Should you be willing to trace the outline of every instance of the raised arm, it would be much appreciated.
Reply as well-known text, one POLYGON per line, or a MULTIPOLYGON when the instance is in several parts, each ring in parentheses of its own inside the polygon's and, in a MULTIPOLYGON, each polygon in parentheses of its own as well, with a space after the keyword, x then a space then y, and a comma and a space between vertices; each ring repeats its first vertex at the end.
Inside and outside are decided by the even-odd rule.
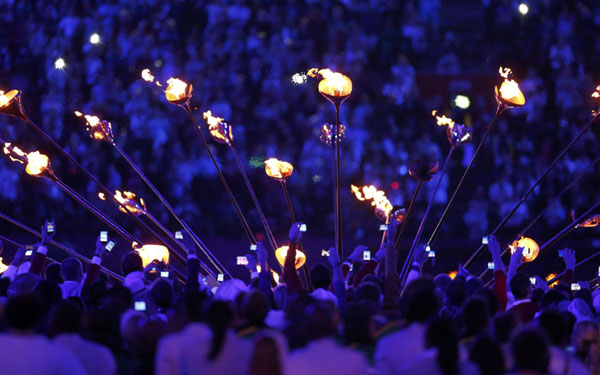
POLYGON ((48 232, 48 220, 45 220, 44 224, 42 225, 41 230, 42 239, 35 252, 32 257, 31 266, 29 272, 38 275, 40 275, 44 267, 44 264, 47 257, 47 252, 48 250, 46 245, 51 241, 56 231, 48 232))
POLYGON ((289 239, 290 241, 284 265, 283 279, 287 286, 288 292, 289 294, 303 290, 300 279, 296 271, 295 266, 295 258, 297 242, 300 238, 301 235, 300 228, 301 223, 294 223, 291 227, 289 233, 289 239))
POLYGON ((105 245, 100 241, 100 237, 98 237, 96 243, 96 248, 92 260, 89 264, 86 273, 84 277, 80 295, 82 298, 86 296, 88 290, 91 284, 98 279, 101 269, 101 263, 102 259, 106 252, 105 245))
POLYGON ((488 246, 487 246, 494 264, 494 277, 495 281, 493 289, 496 295, 498 302, 498 311, 505 311, 508 299, 507 296, 506 268, 503 262, 500 250, 500 246, 495 236, 491 235, 488 238, 488 246))
POLYGON ((332 281, 333 291, 338 301, 338 307, 341 312, 345 312, 346 308, 346 292, 343 271, 342 273, 341 261, 338 252, 334 248, 330 248, 328 260, 332 268, 332 281))
POLYGON ((572 249, 566 248, 562 250, 562 257, 565 264, 565 273, 563 277, 559 283, 571 286, 570 285, 574 282, 574 272, 576 261, 575 253, 572 249))
POLYGON ((511 256, 510 259, 509 267, 507 275, 506 286, 507 289, 510 289, 510 282, 511 280, 516 274, 519 266, 522 262, 523 257, 522 252, 523 254, 523 248, 519 246, 511 256))

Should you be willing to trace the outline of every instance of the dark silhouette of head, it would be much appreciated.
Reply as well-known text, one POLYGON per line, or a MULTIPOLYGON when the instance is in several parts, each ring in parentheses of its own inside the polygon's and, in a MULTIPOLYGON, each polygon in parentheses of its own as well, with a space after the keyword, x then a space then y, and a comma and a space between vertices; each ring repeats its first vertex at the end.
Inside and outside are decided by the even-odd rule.
POLYGON ((276 339, 272 336, 266 335, 265 336, 261 336, 256 339, 250 361, 250 368, 249 375, 283 375, 282 354, 276 339))
POLYGON ((328 269, 325 265, 321 264, 316 264, 318 265, 313 266, 310 272, 311 282, 314 289, 322 288, 323 289, 327 289, 331 283, 331 277, 330 273, 328 269))
POLYGON ((515 370, 522 372, 528 372, 546 373, 550 362, 549 347, 547 339, 540 330, 532 328, 526 328, 515 333, 511 341, 511 352, 514 360, 515 370))
POLYGON ((170 282, 166 280, 160 279, 154 283, 150 289, 149 293, 152 300, 156 305, 159 309, 165 309, 169 308, 173 305, 174 301, 174 293, 173 288, 170 282))
POLYGON ((49 263, 46 267, 44 271, 44 278, 49 281, 53 282, 59 285, 63 283, 63 279, 61 275, 61 264, 57 263, 49 263))
POLYGON ((213 301, 210 305, 207 311, 207 321, 213 333, 211 349, 208 355, 209 360, 215 360, 219 355, 225 342, 227 330, 231 325, 233 318, 233 313, 228 303, 221 301, 213 301))
POLYGON ((475 340, 472 346, 470 356, 470 360, 477 365, 481 374, 492 375, 506 374, 504 355, 498 343, 486 335, 482 335, 475 340))
POLYGON ((5 318, 10 328, 16 331, 32 331, 42 317, 42 306, 37 296, 30 293, 19 295, 9 298, 5 308, 5 318))
POLYGON ((403 316, 410 322, 419 322, 424 323, 437 313, 438 303, 434 290, 435 287, 432 281, 424 279, 417 279, 408 284, 401 299, 401 304, 403 316))
POLYGON ((347 344, 369 344, 373 342, 372 331, 372 325, 371 318, 376 312, 376 305, 368 301, 367 301, 353 303, 348 307, 344 316, 344 337, 347 344))
POLYGON ((80 282, 83 276, 83 272, 81 263, 78 258, 73 257, 69 257, 62 261, 61 268, 61 272, 62 278, 66 281, 71 281, 80 282))
POLYGON ((481 297, 475 296, 468 299, 462 307, 463 331, 463 337, 471 337, 475 336, 487 328, 489 319, 488 307, 486 301, 481 297))
POLYGON ((316 340, 322 338, 334 336, 337 332, 336 327, 336 319, 334 309, 331 304, 323 301, 320 301, 308 306, 305 311, 305 322, 309 340, 316 340))
POLYGON ((366 282, 362 281, 355 292, 355 300, 360 302, 365 301, 369 301, 377 306, 381 306, 381 291, 378 285, 372 282, 366 282))
POLYGON ((82 318, 83 313, 80 307, 75 303, 68 300, 62 300, 53 307, 50 314, 50 329, 53 334, 56 335, 64 333, 79 333, 81 328, 82 318))
POLYGON ((458 350, 457 335, 451 322, 443 319, 438 318, 431 321, 428 325, 426 332, 426 344, 427 348, 437 348, 437 363, 439 367, 444 375, 457 375, 458 373, 459 354, 458 350))
POLYGON ((253 290, 246 294, 244 301, 244 317, 248 326, 252 326, 263 327, 265 319, 269 310, 269 305, 267 300, 261 292, 257 290, 253 290))
POLYGON ((545 331, 546 335, 554 346, 563 347, 567 343, 569 334, 567 330, 567 325, 563 316, 561 313, 554 311, 546 311, 541 314, 537 320, 539 328, 545 331))
POLYGON ((122 271, 125 276, 133 272, 138 271, 144 271, 143 263, 141 258, 137 252, 132 251, 127 253, 122 257, 121 262, 121 267, 122 271))
POLYGON ((494 336, 497 341, 502 344, 508 342, 511 335, 514 330, 518 327, 519 323, 519 319, 516 313, 512 311, 507 311, 498 313, 495 317, 493 323, 494 336))
POLYGON ((552 289, 547 292, 543 296, 540 301, 540 310, 558 310, 560 302, 564 301, 568 299, 567 295, 560 291, 555 289, 552 289))
POLYGON ((510 288, 515 300, 520 300, 528 298, 530 294, 531 289, 531 285, 528 277, 522 274, 517 273, 510 281, 510 288))
POLYGON ((466 292, 465 279, 461 277, 456 277, 447 285, 445 295, 445 304, 452 306, 457 307, 461 306, 467 296, 466 292))

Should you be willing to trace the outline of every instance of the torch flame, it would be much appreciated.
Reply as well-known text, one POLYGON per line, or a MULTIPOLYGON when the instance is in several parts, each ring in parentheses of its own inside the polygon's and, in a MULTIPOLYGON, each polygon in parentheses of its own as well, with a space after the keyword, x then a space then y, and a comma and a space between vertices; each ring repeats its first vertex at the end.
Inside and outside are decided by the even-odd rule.
POLYGON ((35 151, 27 154, 27 158, 28 162, 25 170, 28 175, 36 176, 44 172, 48 168, 49 164, 49 159, 46 155, 42 154, 38 151, 35 151))
POLYGON ((11 101, 15 98, 16 98, 19 93, 19 90, 12 90, 6 93, 4 91, 0 91, 0 108, 4 107, 10 104, 11 101))
MULTIPOLYGON (((136 200, 137 196, 133 193, 125 190, 122 194, 120 190, 116 190, 114 197, 119 203, 127 207, 133 214, 138 215, 146 213, 146 207, 144 202, 142 198, 139 198, 139 204, 136 200)), ((127 213, 127 211, 122 207, 118 207, 122 212, 127 213)))
POLYGON ((452 280, 458 275, 458 271, 450 271, 448 274, 448 275, 452 280))
POLYGON ((282 180, 286 179, 292 175, 293 169, 293 165, 287 162, 279 160, 275 158, 271 158, 266 160, 265 161, 265 173, 270 177, 276 179, 282 180))
MULTIPOLYGON (((282 246, 278 248, 277 247, 275 254, 277 259, 279 263, 283 266, 285 262, 289 248, 289 246, 282 246)), ((295 268, 298 269, 304 265, 306 261, 306 257, 304 253, 298 250, 296 250, 295 259, 295 268)))
POLYGON ((523 249, 523 262, 530 262, 536 259, 539 253, 539 246, 532 238, 521 236, 516 240, 508 246, 512 255, 515 252, 517 248, 522 247, 523 249))
POLYGON ((506 68, 500 67, 499 72, 500 76, 504 79, 499 89, 496 86, 496 95, 503 103, 514 107, 521 106, 525 104, 525 99, 519 87, 518 83, 511 79, 512 73, 511 68, 506 68))
POLYGON ((24 159, 26 158, 26 154, 21 150, 17 147, 13 146, 10 145, 12 144, 7 142, 4 146, 3 151, 9 158, 10 160, 15 162, 24 163, 24 159), (18 156, 22 158, 16 158, 12 156, 14 154, 18 156))
POLYGON ((575 228, 590 228, 597 227, 600 223, 600 215, 592 215, 592 216, 588 218, 579 224, 576 225, 575 228))
POLYGON ((84 117, 86 121, 86 128, 90 133, 90 135, 93 139, 98 140, 112 141, 112 126, 108 121, 102 120, 97 116, 93 115, 85 115, 79 111, 75 111, 74 114, 78 117, 84 117))
POLYGON ((376 211, 380 211, 384 214, 386 223, 388 221, 391 213, 393 209, 393 205, 391 203, 387 198, 384 191, 377 189, 374 185, 358 187, 354 185, 351 185, 351 192, 355 195, 357 199, 361 201, 372 200, 371 205, 375 207, 376 211))
POLYGON ((0 257, 0 274, 4 272, 8 267, 8 265, 6 265, 3 263, 3 259, 4 258, 0 257))
POLYGON ((206 121, 209 127, 209 131, 212 137, 219 142, 231 145, 233 141, 233 137, 232 128, 223 118, 213 116, 211 111, 210 110, 203 112, 203 117, 206 121))
POLYGON ((169 264, 169 254, 168 250, 165 246, 159 245, 143 245, 142 247, 134 248, 134 250, 139 254, 142 259, 143 267, 145 267, 153 261, 155 260, 164 262, 165 264, 169 264))
POLYGON ((446 115, 438 116, 437 115, 437 110, 433 110, 432 113, 433 116, 436 117, 438 127, 439 126, 448 126, 451 128, 453 127, 455 123, 452 119, 445 116, 446 115))
POLYGON ((106 197, 104 193, 103 192, 99 192, 98 195, 98 197, 102 200, 106 200, 106 197))
POLYGON ((594 92, 591 96, 593 98, 599 98, 600 96, 600 85, 598 86, 597 86, 594 92))
POLYGON ((154 81, 155 77, 154 76, 148 68, 142 70, 141 75, 142 79, 148 82, 153 82, 158 86, 162 86, 159 81, 154 81))
MULTIPOLYGON (((349 77, 337 72, 334 72, 329 69, 321 69, 317 71, 323 78, 319 83, 319 91, 323 94, 335 97, 344 97, 350 95, 352 91, 352 82, 349 77)), ((314 72, 315 68, 309 71, 309 75, 316 76, 314 72)))
POLYGON ((189 99, 191 95, 191 85, 189 85, 185 82, 177 78, 171 77, 167 82, 168 86, 165 92, 166 97, 169 102, 181 103, 189 99))
MULTIPOLYGON (((554 273, 550 273, 545 277, 545 281, 549 281, 556 277, 558 275, 554 273)), ((558 285, 559 281, 560 280, 556 280, 556 281, 549 285, 549 288, 553 288, 554 286, 558 285)))
POLYGON ((2 107, 8 104, 9 100, 7 96, 5 95, 4 91, 0 91, 0 107, 2 107))

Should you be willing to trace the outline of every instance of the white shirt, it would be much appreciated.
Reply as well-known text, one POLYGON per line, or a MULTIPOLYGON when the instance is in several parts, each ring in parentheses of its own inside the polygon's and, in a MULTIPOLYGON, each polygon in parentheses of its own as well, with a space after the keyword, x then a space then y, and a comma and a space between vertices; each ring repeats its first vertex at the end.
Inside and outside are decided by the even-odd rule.
POLYGON ((55 337, 54 342, 74 355, 89 374, 107 375, 117 373, 117 368, 115 360, 110 350, 104 346, 82 338, 77 334, 62 334, 55 337))
POLYGON ((413 360, 425 350, 425 331, 426 327, 420 323, 413 323, 400 331, 384 337, 378 341, 375 353, 375 363, 377 375, 388 375, 395 374, 398 368, 407 363, 413 360))
POLYGON ((61 291, 62 289, 62 299, 66 299, 70 297, 79 297, 81 293, 81 289, 82 285, 79 282, 67 280, 68 281, 64 281, 64 283, 60 285, 61 291))
MULTIPOLYGON (((413 360, 400 366, 397 370, 396 374, 401 375, 423 374, 432 375, 441 375, 443 374, 437 362, 437 349, 432 348, 426 350, 420 354, 413 360)), ((458 362, 458 373, 462 375, 476 375, 480 373, 476 365, 466 359, 458 362)))
POLYGON ((316 299, 322 301, 327 301, 331 302, 336 306, 338 305, 338 301, 336 295, 331 292, 327 290, 321 288, 317 288, 309 295, 316 299))
POLYGON ((48 375, 52 374, 61 375, 70 374, 68 375, 88 374, 85 370, 75 356, 63 348, 55 344, 48 339, 40 335, 28 335, 0 334, 0 371, 4 374, 27 374, 48 375))
POLYGON ((132 293, 136 297, 140 296, 145 290, 146 286, 144 281, 145 277, 144 273, 141 271, 134 271, 125 276, 125 278, 123 282, 123 286, 127 287, 132 293))
POLYGON ((245 375, 248 373, 253 347, 253 341, 239 338, 233 331, 228 331, 219 355, 212 361, 208 360, 207 357, 211 349, 212 343, 212 334, 204 340, 197 340, 184 347, 181 354, 181 374, 208 374, 245 375))
POLYGON ((177 374, 181 373, 183 364, 181 354, 185 347, 197 341, 203 342, 210 339, 211 335, 211 331, 209 327, 202 323, 198 323, 194 322, 189 324, 180 332, 165 336, 159 341, 155 358, 155 374, 177 374))
POLYGON ((363 354, 358 351, 338 345, 333 338, 325 338, 310 342, 306 347, 294 351, 289 354, 286 359, 285 367, 287 375, 315 375, 319 374, 336 375, 362 375, 368 373, 368 364, 363 354))

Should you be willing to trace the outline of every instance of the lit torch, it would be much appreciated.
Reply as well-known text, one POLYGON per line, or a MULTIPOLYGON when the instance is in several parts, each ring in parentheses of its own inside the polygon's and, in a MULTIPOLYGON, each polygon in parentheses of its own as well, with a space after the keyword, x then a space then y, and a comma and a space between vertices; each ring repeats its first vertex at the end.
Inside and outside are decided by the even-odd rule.
MULTIPOLYGON (((432 234, 427 242, 427 245, 432 245, 437 237, 441 228, 441 226, 449 211, 457 194, 465 180, 467 175, 472 167, 484 144, 499 116, 503 111, 510 108, 519 107, 525 104, 525 98, 520 90, 517 82, 512 79, 512 70, 500 67, 499 71, 500 75, 503 80, 500 87, 495 86, 495 96, 497 103, 496 113, 494 117, 487 127, 485 132, 468 165, 464 171, 458 184, 455 189, 434 229, 432 234)), ((468 266, 477 255, 484 247, 483 245, 465 262, 464 267, 468 266)))
POLYGON ((49 158, 45 155, 37 151, 26 153, 9 143, 0 140, 0 143, 4 143, 3 153, 11 160, 25 165, 25 170, 27 174, 37 177, 44 177, 56 184, 63 191, 102 221, 113 229, 129 242, 135 240, 133 236, 126 231, 115 222, 71 188, 56 176, 51 167, 49 158))
POLYGON ((336 145, 332 149, 332 159, 334 166, 334 195, 335 199, 334 203, 335 209, 335 246, 341 258, 343 257, 342 222, 341 206, 340 163, 340 145, 341 137, 338 135, 340 126, 339 114, 341 105, 350 95, 352 91, 352 82, 350 78, 338 72, 334 72, 329 69, 321 69, 313 68, 308 71, 307 75, 313 78, 320 79, 318 86, 318 92, 334 105, 336 114, 336 120, 331 138, 332 142, 336 145))
MULTIPOLYGON (((216 170, 220 180, 236 212, 244 230, 251 244, 256 244, 256 240, 253 233, 241 211, 231 191, 219 166, 216 161, 204 136, 202 133, 199 125, 194 117, 189 103, 192 95, 192 85, 176 78, 171 78, 167 81, 168 86, 165 92, 165 96, 170 103, 177 105, 186 111, 200 137, 204 147, 208 154, 216 170)), ((142 79, 153 83, 154 78, 148 69, 142 72, 142 79)))
MULTIPOLYGON (((276 249, 275 254, 279 264, 283 267, 285 263, 285 260, 288 254, 289 246, 283 246, 276 249)), ((295 259, 295 268, 298 269, 304 265, 306 261, 306 257, 304 253, 300 250, 296 250, 295 259)))
POLYGON ((203 117, 206 121, 211 135, 217 142, 228 145, 233 154, 235 160, 239 170, 242 175, 243 179, 252 199, 268 238, 271 245, 274 250, 278 248, 276 241, 260 204, 250 181, 248 177, 243 163, 234 146, 232 128, 223 118, 214 116, 210 110, 203 113, 203 117))
POLYGON ((133 249, 136 251, 142 259, 143 267, 145 267, 154 261, 162 262, 165 264, 169 264, 169 251, 165 246, 161 245, 146 245, 139 247, 133 249))
MULTIPOLYGON (((85 115, 78 111, 75 111, 75 116, 85 118, 86 122, 86 127, 90 134, 91 138, 109 143, 114 146, 121 155, 159 199, 171 214, 190 236, 211 262, 219 273, 224 273, 218 265, 220 265, 218 261, 199 238, 175 212, 173 208, 170 204, 129 156, 115 140, 113 135, 111 123, 94 115, 85 115)), ((111 196, 119 206, 119 209, 123 212, 128 213, 145 229, 161 242, 166 244, 167 242, 136 217, 143 213, 155 223, 159 227, 161 231, 173 241, 186 253, 188 251, 182 243, 174 238, 173 234, 166 228, 153 216, 131 199, 117 191, 117 194, 111 196)), ((213 273, 203 263, 202 266, 206 272, 213 273)), ((175 253, 179 260, 184 260, 182 255, 175 253)), ((135 198, 135 194, 126 191, 125 193, 135 198)))

